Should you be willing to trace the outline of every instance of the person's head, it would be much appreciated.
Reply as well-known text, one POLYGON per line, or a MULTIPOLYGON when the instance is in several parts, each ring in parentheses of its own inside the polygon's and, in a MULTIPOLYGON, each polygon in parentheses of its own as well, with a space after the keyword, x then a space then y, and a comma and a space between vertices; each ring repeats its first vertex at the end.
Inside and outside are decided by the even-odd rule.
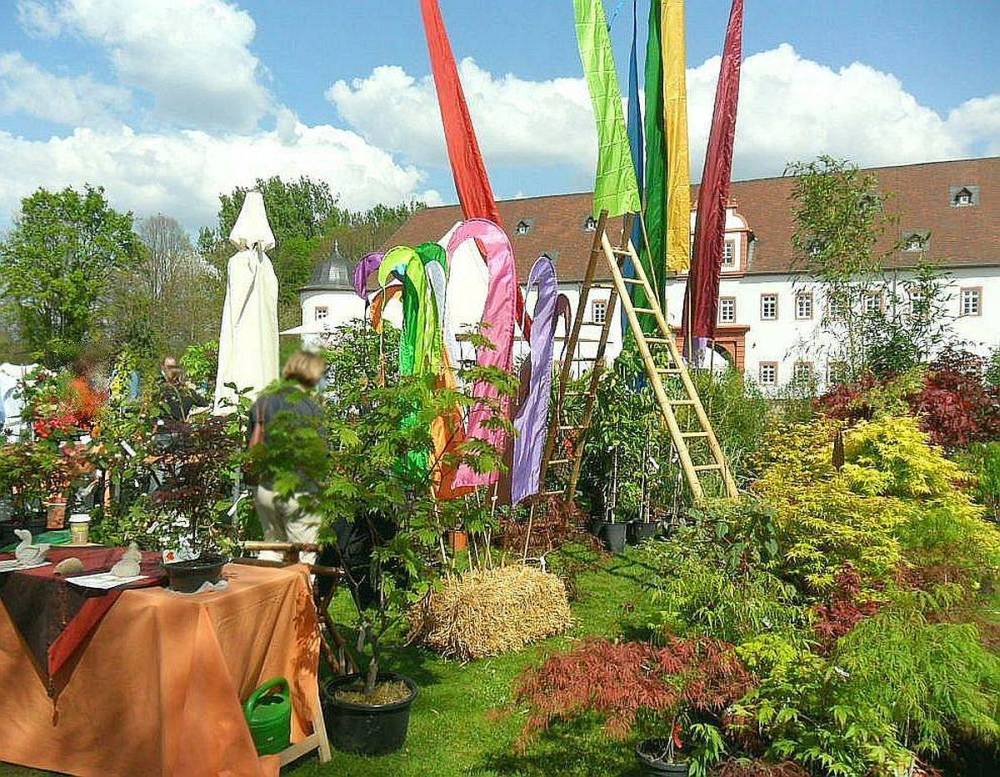
POLYGON ((161 370, 164 377, 168 382, 180 382, 182 375, 182 370, 178 363, 176 358, 172 356, 166 356, 161 363, 161 370))
POLYGON ((326 370, 325 360, 317 354, 305 351, 299 351, 290 356, 283 368, 282 376, 285 380, 294 381, 309 389, 315 388, 320 382, 326 370))

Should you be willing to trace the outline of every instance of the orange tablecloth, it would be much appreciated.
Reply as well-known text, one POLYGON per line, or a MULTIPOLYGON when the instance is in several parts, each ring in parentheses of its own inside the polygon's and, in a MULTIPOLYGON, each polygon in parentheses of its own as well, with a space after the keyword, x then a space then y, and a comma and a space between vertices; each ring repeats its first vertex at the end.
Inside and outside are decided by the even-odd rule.
POLYGON ((0 606, 0 760, 86 777, 264 777, 278 772, 277 757, 258 759, 240 705, 257 686, 277 675, 290 681, 294 706, 292 742, 310 733, 317 700, 318 638, 306 567, 298 566, 283 569, 230 565, 224 570, 230 586, 224 591, 184 597, 164 589, 126 590, 80 651, 69 682, 55 703, 50 699, 7 612, 0 606))

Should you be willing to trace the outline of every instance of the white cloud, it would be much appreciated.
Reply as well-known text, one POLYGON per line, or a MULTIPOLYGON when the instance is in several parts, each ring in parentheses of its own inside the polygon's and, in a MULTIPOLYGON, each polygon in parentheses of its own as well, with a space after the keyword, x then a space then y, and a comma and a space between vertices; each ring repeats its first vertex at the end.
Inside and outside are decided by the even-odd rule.
MULTIPOLYGON (((593 165, 596 158, 596 133, 590 113, 590 99, 583 79, 561 78, 543 81, 525 80, 510 74, 498 77, 482 69, 469 57, 459 63, 460 75, 482 150, 491 165, 578 164, 593 165)), ((345 121, 378 146, 402 153, 418 164, 446 165, 447 157, 436 94, 431 76, 416 79, 397 66, 382 66, 374 69, 368 77, 351 81, 337 81, 325 93, 345 121)))
MULTIPOLYGON (((858 62, 837 70, 801 57, 789 43, 748 57, 743 64, 734 165, 735 178, 781 174, 787 162, 826 154, 849 158, 865 165, 908 163, 1000 152, 1000 94, 970 100, 945 117, 918 102, 895 77, 858 62)), ((499 165, 570 166, 591 172, 597 155, 592 111, 583 78, 532 82, 511 76, 495 77, 466 58, 459 67, 480 143, 492 170, 499 165)), ((332 84, 326 95, 346 121, 374 144, 401 153, 418 164, 443 165, 447 160, 431 78, 415 79, 397 66, 382 66, 363 79, 332 84)), ((689 125, 693 175, 700 178, 715 92, 720 57, 714 57, 688 71, 689 125)))
POLYGON ((153 95, 157 116, 182 126, 247 132, 253 130, 261 118, 273 108, 273 98, 261 82, 262 66, 249 48, 257 29, 251 16, 233 4, 222 0, 18 0, 19 21, 30 32, 44 37, 73 34, 105 48, 120 81, 127 86, 143 89, 153 95))
POLYGON ((249 134, 212 135, 194 130, 157 133, 138 133, 127 127, 111 130, 77 129, 68 137, 34 141, 0 132, 0 162, 5 174, 0 180, 0 221, 14 213, 21 198, 38 187, 80 186, 85 182, 104 186, 114 206, 133 210, 139 216, 160 212, 175 216, 190 229, 214 224, 219 194, 239 185, 251 185, 256 178, 277 175, 290 179, 304 174, 328 182, 345 207, 361 209, 379 202, 395 203, 417 198, 437 205, 441 200, 436 191, 419 189, 425 176, 414 167, 397 165, 389 154, 369 144, 356 133, 326 125, 307 126, 286 115, 279 130, 249 134))
POLYGON ((17 52, 0 53, 0 113, 21 113, 44 120, 71 126, 105 126, 114 121, 113 117, 127 110, 130 100, 129 92, 122 88, 97 82, 88 75, 76 76, 60 76, 46 71, 17 52))

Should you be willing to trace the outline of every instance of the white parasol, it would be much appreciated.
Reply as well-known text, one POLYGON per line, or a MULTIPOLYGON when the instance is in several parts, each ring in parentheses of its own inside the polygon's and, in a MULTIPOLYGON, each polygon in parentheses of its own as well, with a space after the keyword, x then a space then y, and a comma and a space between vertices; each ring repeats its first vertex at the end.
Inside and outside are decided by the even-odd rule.
POLYGON ((255 190, 247 193, 239 216, 228 238, 241 250, 229 259, 227 273, 227 290, 223 313, 219 347, 219 358, 215 397, 215 413, 231 413, 236 400, 236 392, 225 384, 233 384, 240 389, 249 391, 250 398, 255 399, 262 389, 278 378, 278 335, 277 302, 278 286, 271 262, 265 251, 275 246, 274 237, 267 220, 262 195, 255 190))

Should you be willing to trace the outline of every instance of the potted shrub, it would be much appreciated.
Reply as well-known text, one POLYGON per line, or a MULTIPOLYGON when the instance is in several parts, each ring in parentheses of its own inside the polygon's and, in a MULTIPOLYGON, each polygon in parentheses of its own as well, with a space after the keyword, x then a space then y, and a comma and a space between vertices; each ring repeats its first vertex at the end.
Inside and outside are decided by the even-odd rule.
POLYGON ((529 714, 516 747, 523 751, 555 722, 592 715, 604 720, 603 732, 613 739, 639 738, 634 750, 647 775, 688 774, 690 764, 703 774, 722 757, 720 732, 725 710, 752 686, 752 676, 736 655, 732 645, 709 637, 693 638, 668 637, 663 647, 639 641, 614 643, 604 639, 589 639, 567 652, 553 654, 539 667, 526 670, 515 685, 515 702, 527 705, 529 714), (684 739, 698 742, 685 750, 684 739))
MULTIPOLYGON (((284 496, 297 495, 301 508, 321 518, 321 539, 344 572, 354 606, 353 637, 345 640, 355 673, 327 681, 323 689, 324 711, 333 746, 341 750, 375 756, 401 748, 405 740, 410 708, 419 693, 414 680, 389 670, 386 652, 405 637, 406 614, 428 591, 440 559, 442 537, 447 529, 462 524, 462 500, 436 501, 432 490, 441 469, 466 464, 481 472, 502 465, 496 450, 472 440, 436 456, 429 428, 436 419, 447 418, 472 403, 469 396, 437 386, 433 377, 402 377, 385 386, 367 376, 365 368, 350 372, 337 368, 340 361, 356 358, 349 341, 328 355, 332 370, 345 377, 326 398, 323 426, 273 423, 255 465, 269 469, 277 491, 284 496), (327 455, 304 456, 300 453, 316 446, 318 434, 329 440, 327 455), (303 488, 305 481, 322 485, 309 491, 303 488)), ((479 375, 506 393, 512 388, 500 375, 479 375)), ((509 422, 499 417, 496 421, 510 428, 509 422)))

